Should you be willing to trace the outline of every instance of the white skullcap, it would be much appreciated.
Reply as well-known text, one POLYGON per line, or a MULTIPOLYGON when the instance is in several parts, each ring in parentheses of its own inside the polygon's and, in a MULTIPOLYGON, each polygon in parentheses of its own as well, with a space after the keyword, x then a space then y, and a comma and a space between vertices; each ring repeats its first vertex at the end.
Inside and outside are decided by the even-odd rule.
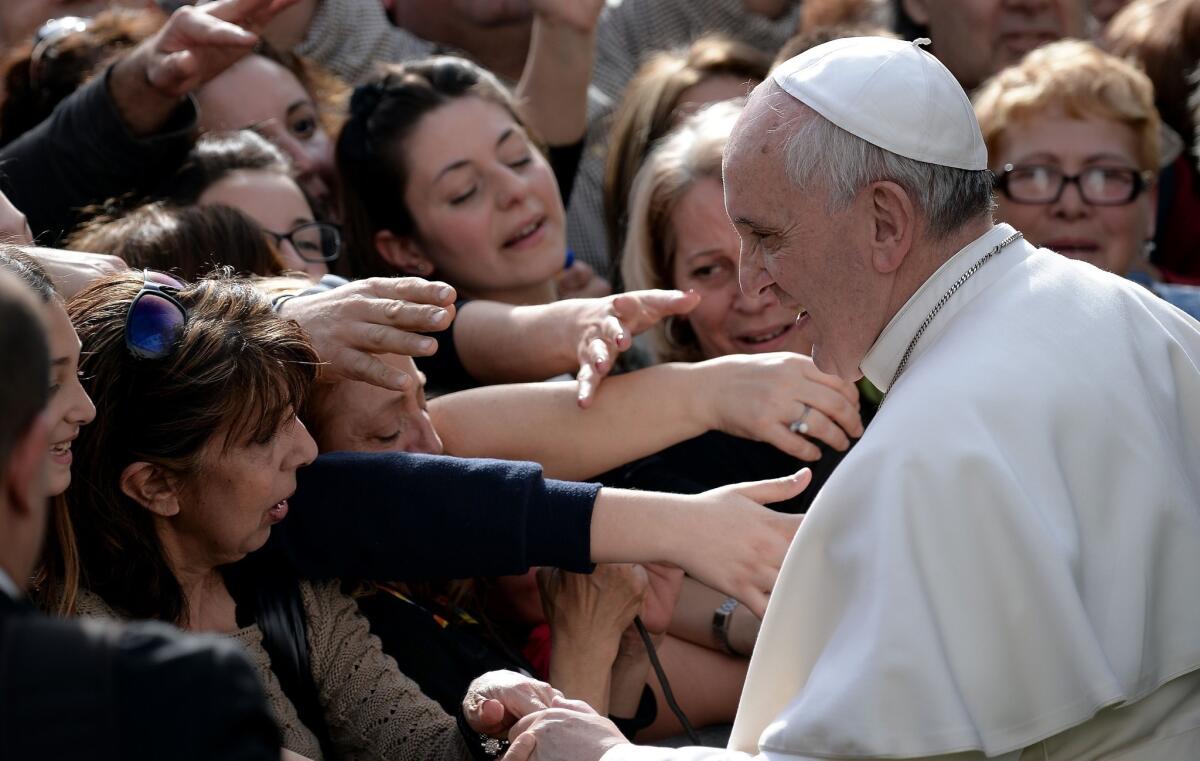
POLYGON ((947 68, 919 45, 930 43, 928 38, 910 42, 878 37, 859 37, 834 40, 813 48, 779 65, 770 76, 783 90, 841 128, 874 145, 907 158, 933 164, 969 170, 987 170, 987 151, 969 98, 947 68))

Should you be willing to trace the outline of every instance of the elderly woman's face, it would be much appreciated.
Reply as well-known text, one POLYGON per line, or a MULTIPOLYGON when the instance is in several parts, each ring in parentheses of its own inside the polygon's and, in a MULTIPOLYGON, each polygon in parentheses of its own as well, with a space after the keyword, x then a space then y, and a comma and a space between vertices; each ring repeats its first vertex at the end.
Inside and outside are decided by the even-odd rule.
MULTIPOLYGON (((1153 237, 1156 195, 1153 188, 1122 205, 1095 205, 1084 200, 1078 184, 1067 184, 1057 201, 1049 203, 1018 203, 998 192, 997 218, 1021 230, 1032 243, 1121 275, 1126 274, 1147 240, 1153 237)), ((1023 118, 1009 125, 991 159, 993 169, 998 175, 1007 163, 1019 169, 1043 167, 1068 176, 1095 169, 1117 170, 1115 176, 1139 169, 1136 132, 1129 126, 1101 118, 1074 119, 1057 110, 1023 118)))
POLYGON ((695 290, 703 296, 700 304, 686 318, 696 336, 703 356, 707 359, 731 354, 788 351, 807 353, 811 347, 805 346, 795 327, 796 314, 781 305, 773 292, 751 297, 743 296, 738 285, 739 238, 725 211, 722 185, 717 179, 705 178, 687 191, 677 205, 671 219, 676 241, 676 252, 672 267, 673 287, 685 290, 695 290))
POLYGON ((424 392, 424 378, 411 358, 397 355, 382 355, 381 360, 418 381, 415 388, 404 391, 393 391, 358 381, 340 380, 320 396, 315 414, 321 418, 319 443, 321 451, 396 451, 435 454, 442 454, 442 444, 428 414, 424 392))
POLYGON ((238 62, 196 92, 199 109, 199 127, 204 132, 252 129, 273 143, 291 159, 298 182, 319 207, 327 207, 331 201, 331 189, 336 174, 332 143, 319 118, 317 105, 296 77, 286 68, 262 56, 251 55, 238 62))
POLYGON ((233 562, 262 547, 269 536, 271 527, 287 516, 288 499, 296 489, 296 469, 314 460, 317 453, 315 443, 299 419, 292 415, 280 425, 272 438, 265 442, 238 442, 223 452, 224 435, 213 435, 202 450, 198 472, 185 483, 179 499, 179 511, 167 520, 167 530, 174 535, 170 545, 185 548, 188 561, 217 565, 233 562))

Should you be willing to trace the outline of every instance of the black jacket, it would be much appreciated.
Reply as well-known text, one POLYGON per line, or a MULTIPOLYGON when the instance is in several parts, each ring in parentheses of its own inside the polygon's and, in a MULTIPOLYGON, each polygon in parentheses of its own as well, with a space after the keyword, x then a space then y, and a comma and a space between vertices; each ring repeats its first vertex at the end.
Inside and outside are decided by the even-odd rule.
POLYGON ((251 761, 278 761, 282 742, 253 668, 234 642, 219 638, 187 635, 160 623, 122 624, 111 621, 50 618, 0 592, 0 759, 49 761, 86 758, 95 761, 135 761, 157 759, 251 761))
POLYGON ((110 69, 62 101, 49 118, 0 151, 0 189, 25 216, 39 245, 54 247, 82 220, 81 208, 135 191, 145 191, 172 173, 183 160, 193 144, 198 111, 190 99, 185 100, 157 134, 143 139, 132 136, 119 116, 107 86, 110 69))

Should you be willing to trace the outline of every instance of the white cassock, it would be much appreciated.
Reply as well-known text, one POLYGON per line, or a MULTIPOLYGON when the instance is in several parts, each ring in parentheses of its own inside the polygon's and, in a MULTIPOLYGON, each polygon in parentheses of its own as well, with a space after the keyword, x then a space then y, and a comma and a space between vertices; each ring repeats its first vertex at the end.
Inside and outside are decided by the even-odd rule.
MULTIPOLYGON (((749 670, 729 749, 613 748, 602 761, 757 759, 877 758, 1170 760, 1200 760, 1200 324, 1139 286, 1019 240, 986 263, 949 301, 930 326, 876 419, 815 500, 784 562, 749 670)), ((866 376, 884 390, 918 326, 954 281, 1014 228, 1001 224, 954 256, 918 291, 885 329, 861 366, 866 376)))

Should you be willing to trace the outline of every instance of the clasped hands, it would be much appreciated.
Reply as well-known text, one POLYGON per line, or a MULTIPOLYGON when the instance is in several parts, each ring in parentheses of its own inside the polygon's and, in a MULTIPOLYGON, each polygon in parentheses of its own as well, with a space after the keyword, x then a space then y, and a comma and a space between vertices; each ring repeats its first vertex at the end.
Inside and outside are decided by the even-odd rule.
POLYGON ((628 742, 612 722, 598 714, 586 702, 567 699, 562 693, 547 683, 510 671, 494 671, 477 678, 470 686, 463 702, 463 714, 471 730, 494 737, 508 737, 511 744, 504 758, 513 761, 524 761, 531 758, 546 759, 597 760, 611 747, 628 742))

